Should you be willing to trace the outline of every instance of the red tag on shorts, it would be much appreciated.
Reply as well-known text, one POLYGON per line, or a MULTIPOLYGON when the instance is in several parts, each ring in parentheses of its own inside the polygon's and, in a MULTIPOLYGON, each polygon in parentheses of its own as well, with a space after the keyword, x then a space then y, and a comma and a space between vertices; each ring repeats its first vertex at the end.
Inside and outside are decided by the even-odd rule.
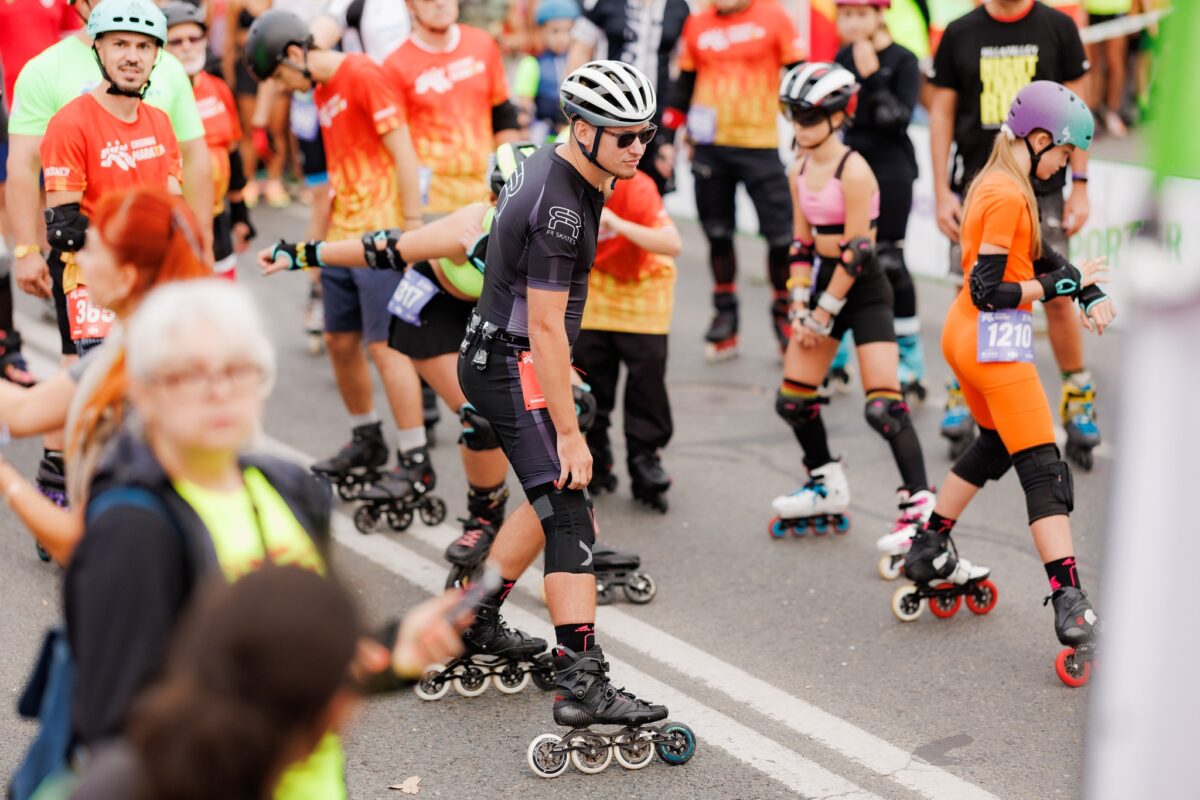
POLYGON ((525 409, 528 411, 547 408, 547 404, 534 367, 532 353, 528 351, 523 351, 518 355, 519 376, 525 409))

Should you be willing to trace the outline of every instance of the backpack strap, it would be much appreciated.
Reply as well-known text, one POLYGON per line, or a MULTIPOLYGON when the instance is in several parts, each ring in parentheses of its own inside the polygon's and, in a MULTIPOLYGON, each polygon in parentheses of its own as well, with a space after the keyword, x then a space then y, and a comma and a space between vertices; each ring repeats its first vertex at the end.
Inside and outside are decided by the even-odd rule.
POLYGON ((122 506, 141 509, 160 516, 166 519, 179 540, 183 550, 187 590, 189 594, 197 576, 199 559, 194 551, 191 538, 160 496, 145 487, 139 486, 120 486, 107 490, 90 499, 87 506, 85 518, 88 523, 92 522, 109 510, 122 506))

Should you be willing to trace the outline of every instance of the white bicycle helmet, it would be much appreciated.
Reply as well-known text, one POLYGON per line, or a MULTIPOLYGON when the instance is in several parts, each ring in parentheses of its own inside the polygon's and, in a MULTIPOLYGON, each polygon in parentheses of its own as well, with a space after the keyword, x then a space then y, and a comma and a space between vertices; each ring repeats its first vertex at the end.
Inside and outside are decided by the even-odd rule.
POLYGON ((598 60, 584 64, 567 76, 560 88, 560 104, 565 115, 570 119, 577 116, 598 127, 622 127, 642 124, 652 119, 656 111, 656 98, 653 85, 641 71, 630 65, 616 60, 598 60))
POLYGON ((809 62, 795 67, 788 71, 781 83, 779 93, 781 106, 786 116, 791 117, 790 110, 819 109, 831 114, 835 111, 845 111, 848 116, 853 116, 857 103, 857 93, 860 88, 853 74, 839 65, 829 62, 809 62))

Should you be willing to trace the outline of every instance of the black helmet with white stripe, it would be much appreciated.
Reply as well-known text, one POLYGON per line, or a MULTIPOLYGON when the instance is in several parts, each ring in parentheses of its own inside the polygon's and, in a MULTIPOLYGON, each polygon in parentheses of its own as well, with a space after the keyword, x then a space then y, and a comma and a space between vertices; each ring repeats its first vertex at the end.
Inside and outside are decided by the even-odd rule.
POLYGON ((794 67, 784 76, 779 89, 781 111, 790 120, 796 112, 814 109, 829 115, 836 111, 843 111, 851 118, 856 110, 859 86, 853 74, 838 64, 827 62, 808 62, 794 67))
POLYGON ((560 105, 568 119, 579 117, 596 127, 619 127, 639 125, 653 119, 656 109, 656 98, 653 85, 641 71, 630 65, 616 60, 599 60, 586 63, 569 74, 560 88, 560 105))

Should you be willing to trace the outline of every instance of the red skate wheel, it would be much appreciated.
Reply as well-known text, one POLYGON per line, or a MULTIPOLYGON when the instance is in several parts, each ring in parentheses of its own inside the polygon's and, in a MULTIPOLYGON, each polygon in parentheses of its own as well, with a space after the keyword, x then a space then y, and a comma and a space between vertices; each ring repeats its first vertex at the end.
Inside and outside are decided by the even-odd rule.
MULTIPOLYGON (((962 594, 951 596, 937 596, 929 598, 929 609, 937 618, 947 619, 955 615, 961 606, 963 601, 962 594)), ((954 584, 946 583, 942 583, 935 587, 935 589, 945 589, 956 588, 954 584)))
POLYGON ((1078 662, 1075 657, 1076 653, 1075 648, 1065 648, 1056 656, 1055 667, 1057 675, 1064 684, 1073 688, 1078 688, 1087 684, 1090 678, 1092 666, 1090 662, 1078 662))
POLYGON ((970 611, 978 615, 986 614, 994 608, 998 599, 998 590, 995 584, 989 580, 984 580, 975 585, 965 596, 966 604, 970 611))
POLYGON ((788 532, 788 527, 780 517, 775 517, 769 522, 768 531, 772 539, 781 539, 786 537, 788 532))

